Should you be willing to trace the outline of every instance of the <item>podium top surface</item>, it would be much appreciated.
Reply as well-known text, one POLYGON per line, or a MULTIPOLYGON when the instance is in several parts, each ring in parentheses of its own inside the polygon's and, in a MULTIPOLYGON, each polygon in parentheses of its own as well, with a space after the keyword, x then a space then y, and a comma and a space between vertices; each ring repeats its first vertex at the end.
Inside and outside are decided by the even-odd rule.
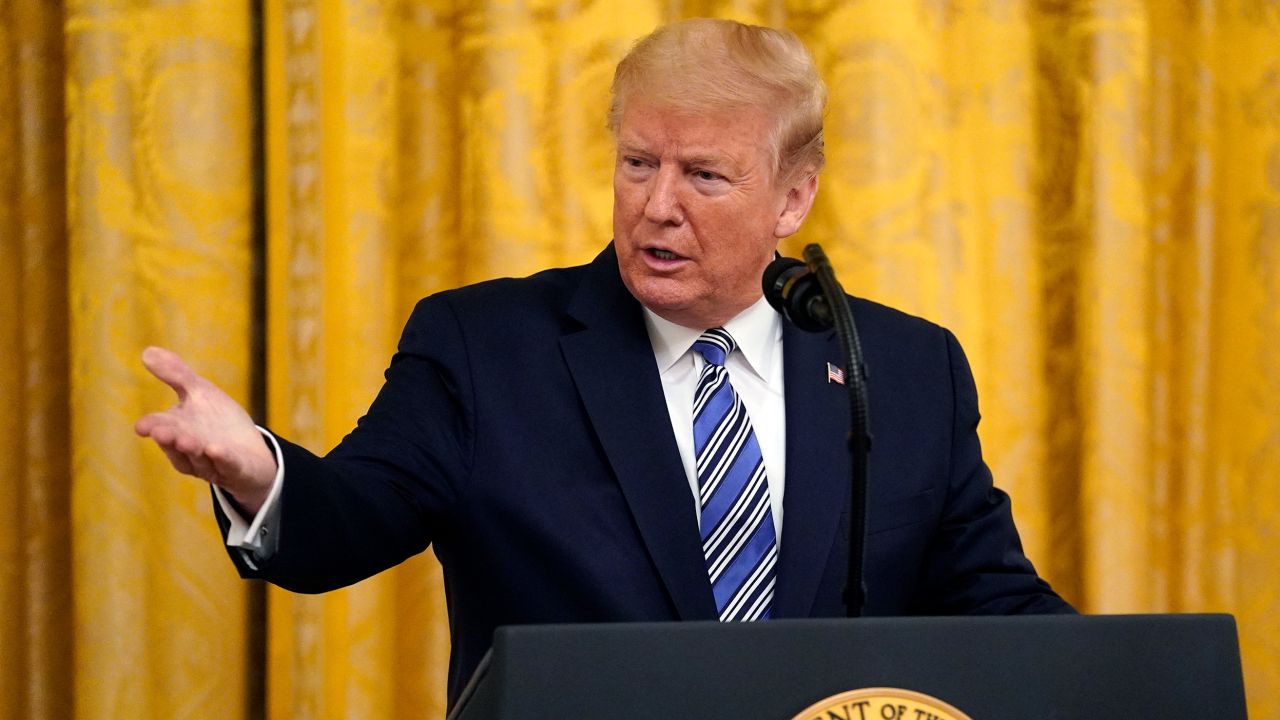
MULTIPOLYGON (((814 703, 844 691, 870 687, 893 687, 924 693, 956 707, 976 720, 1162 717, 1246 718, 1235 622, 1229 615, 1054 616, 885 618, 774 621, 740 624, 710 622, 524 626, 499 628, 492 649, 449 717, 457 719, 603 717, 613 718, 791 718, 814 703)), ((839 713, 820 720, 845 720, 839 713)), ((929 720, 906 715, 903 720, 929 720)))

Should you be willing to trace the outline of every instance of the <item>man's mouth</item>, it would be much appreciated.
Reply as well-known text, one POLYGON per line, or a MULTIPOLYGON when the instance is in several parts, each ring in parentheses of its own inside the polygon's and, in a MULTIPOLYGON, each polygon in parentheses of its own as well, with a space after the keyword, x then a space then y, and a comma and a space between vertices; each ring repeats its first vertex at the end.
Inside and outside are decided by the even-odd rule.
POLYGON ((669 251, 655 248, 651 248, 648 252, 659 259, 666 260, 675 260, 682 259, 681 256, 669 251))

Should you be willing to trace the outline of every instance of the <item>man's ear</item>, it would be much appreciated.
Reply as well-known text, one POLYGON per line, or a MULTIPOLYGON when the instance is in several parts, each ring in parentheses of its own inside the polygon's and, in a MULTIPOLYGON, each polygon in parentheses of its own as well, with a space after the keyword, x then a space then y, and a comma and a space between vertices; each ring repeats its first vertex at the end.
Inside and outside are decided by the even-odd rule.
POLYGON ((800 228, 812 207, 818 187, 818 177, 815 171, 801 176, 803 179, 788 190, 785 203, 777 221, 774 232, 775 237, 781 239, 795 234, 800 228))

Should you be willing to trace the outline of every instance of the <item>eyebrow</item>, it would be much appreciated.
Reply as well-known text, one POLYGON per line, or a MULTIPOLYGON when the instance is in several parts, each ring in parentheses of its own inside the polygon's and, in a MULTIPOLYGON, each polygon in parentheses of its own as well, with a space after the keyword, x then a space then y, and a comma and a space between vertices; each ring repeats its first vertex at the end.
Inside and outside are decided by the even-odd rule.
MULTIPOLYGON (((707 165, 717 167, 725 167, 736 170, 737 165, 730 156, 723 154, 703 153, 679 157, 680 162, 687 166, 707 165)), ((624 154, 633 154, 652 155, 653 153, 640 145, 620 140, 617 145, 618 152, 624 154)))
POLYGON ((701 165, 724 166, 735 167, 735 165, 730 157, 726 155, 711 155, 693 155, 683 158, 683 162, 688 165, 701 165))
POLYGON ((618 153, 630 153, 649 154, 647 150, 640 146, 619 140, 617 144, 618 153))

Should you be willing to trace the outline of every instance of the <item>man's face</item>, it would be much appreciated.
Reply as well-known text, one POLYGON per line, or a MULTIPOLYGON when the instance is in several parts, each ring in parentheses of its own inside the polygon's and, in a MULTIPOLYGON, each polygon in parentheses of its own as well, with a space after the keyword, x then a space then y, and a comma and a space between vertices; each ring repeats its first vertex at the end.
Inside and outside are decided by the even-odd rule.
POLYGON ((776 180, 767 140, 772 118, 761 109, 699 114, 675 111, 632 98, 626 105, 617 132, 618 145, 614 178, 614 238, 623 283, 644 306, 671 322, 698 329, 722 325, 761 297, 761 274, 772 258, 779 239, 795 233, 811 205, 817 184, 815 176, 788 187, 776 180))

